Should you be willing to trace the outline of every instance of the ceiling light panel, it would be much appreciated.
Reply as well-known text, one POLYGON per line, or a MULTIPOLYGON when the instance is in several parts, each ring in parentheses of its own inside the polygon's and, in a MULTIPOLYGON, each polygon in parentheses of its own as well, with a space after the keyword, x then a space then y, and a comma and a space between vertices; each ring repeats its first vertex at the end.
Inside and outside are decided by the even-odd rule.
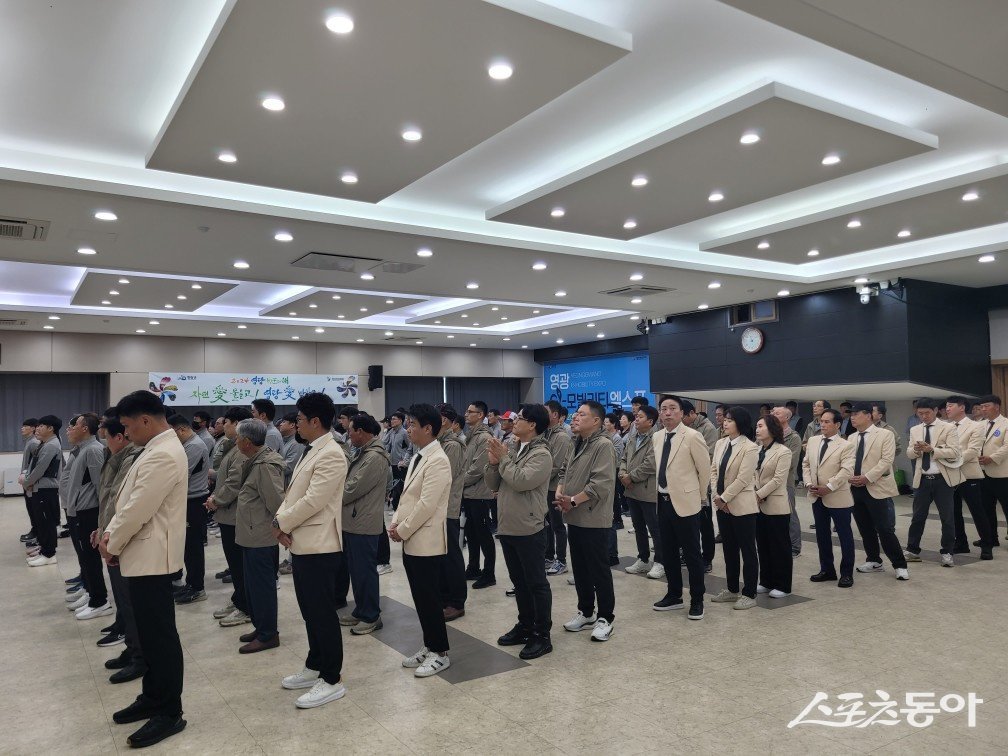
POLYGON ((406 322, 412 325, 439 325, 443 327, 468 328, 474 327, 472 323, 481 323, 485 326, 494 326, 504 322, 512 326, 517 322, 532 318, 540 317, 566 311, 562 308, 551 308, 538 305, 525 306, 494 302, 485 303, 451 313, 434 314, 419 318, 409 318, 406 322), (435 320, 440 320, 441 324, 436 324, 435 320), (501 319, 507 317, 507 322, 501 319), (532 311, 539 310, 537 314, 532 311))
MULTIPOLYGON (((692 131, 689 124, 680 125, 666 132, 667 141, 640 154, 640 148, 628 150, 626 160, 606 155, 599 171, 561 187, 534 191, 489 211, 487 218, 524 225, 552 228, 557 224, 548 220, 550 207, 565 206, 564 230, 612 238, 636 238, 927 151, 933 140, 923 133, 919 141, 797 102, 815 100, 794 90, 769 85, 758 91, 762 101, 708 124, 711 114, 698 118, 692 131), (633 192, 625 177, 644 173, 662 185, 662 192, 633 192), (821 163, 824 153, 837 151, 836 145, 843 146, 844 161, 825 170, 821 163), (757 126, 762 138, 758 144, 740 145, 740 135, 752 131, 757 126), (624 228, 623 222, 630 216, 638 220, 635 228, 624 228)), ((894 125, 904 133, 911 131, 894 125)), ((843 112, 838 105, 832 111, 843 112)))
POLYGON ((111 300, 114 307, 136 310, 164 309, 164 303, 173 303, 173 309, 179 312, 193 312, 234 288, 233 284, 203 281, 199 290, 192 290, 191 285, 192 279, 187 280, 130 274, 128 286, 120 284, 121 274, 110 274, 87 271, 72 300, 73 305, 91 307, 102 306, 100 302, 111 300), (120 294, 109 298, 110 290, 116 290, 120 294))
MULTIPOLYGON (((386 2, 354 2, 342 11, 348 19, 333 33, 333 18, 307 8, 294 12, 284 3, 239 3, 233 8, 147 164, 151 168, 305 192, 378 202, 497 134, 583 82, 627 54, 627 49, 487 2, 445 2, 441 0, 410 0, 408 12, 392 12, 386 2), (282 118, 263 109, 262 97, 249 97, 267 82, 285 81, 283 99, 298 106, 285 111, 282 118), (321 155, 354 155, 355 168, 368 180, 355 186, 342 183, 337 166, 321 155), (241 145, 240 161, 226 166, 213 158, 228 144, 241 145), (339 68, 342 74, 317 85, 320 60, 339 68), (406 143, 402 135, 408 127, 419 128, 423 139, 406 143), (489 66, 506 62, 514 75, 504 79, 505 68, 489 66)), ((610 39, 627 38, 614 30, 600 29, 610 39)))
POLYGON ((300 317, 312 320, 339 320, 354 321, 426 302, 421 298, 394 295, 392 304, 387 303, 388 296, 384 294, 367 295, 344 291, 316 290, 305 294, 297 298, 263 310, 260 315, 264 317, 290 317, 290 311, 297 312, 300 317), (338 300, 333 299, 334 294, 340 296, 338 300), (367 308, 364 313, 360 308, 367 308), (312 303, 318 307, 312 308, 312 303))

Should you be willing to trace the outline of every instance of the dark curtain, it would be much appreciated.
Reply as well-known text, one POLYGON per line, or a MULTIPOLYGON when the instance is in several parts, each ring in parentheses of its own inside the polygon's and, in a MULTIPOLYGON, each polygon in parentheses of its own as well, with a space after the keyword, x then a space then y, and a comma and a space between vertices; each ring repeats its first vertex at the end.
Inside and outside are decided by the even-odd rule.
POLYGON ((444 391, 444 379, 440 377, 425 377, 385 376, 384 381, 386 414, 390 414, 400 407, 408 409, 412 404, 425 403, 434 405, 443 401, 444 391))
POLYGON ((477 400, 485 401, 489 409, 510 410, 516 411, 520 402, 520 379, 514 378, 447 378, 447 400, 458 412, 463 413, 470 403, 477 400))
POLYGON ((25 447, 20 435, 21 420, 31 417, 37 418, 46 415, 54 415, 60 418, 63 424, 60 434, 66 448, 66 425, 71 416, 85 412, 94 412, 99 415, 108 407, 109 383, 108 374, 42 373, 0 373, 0 417, 3 421, 0 425, 0 450, 7 452, 20 452, 25 447))

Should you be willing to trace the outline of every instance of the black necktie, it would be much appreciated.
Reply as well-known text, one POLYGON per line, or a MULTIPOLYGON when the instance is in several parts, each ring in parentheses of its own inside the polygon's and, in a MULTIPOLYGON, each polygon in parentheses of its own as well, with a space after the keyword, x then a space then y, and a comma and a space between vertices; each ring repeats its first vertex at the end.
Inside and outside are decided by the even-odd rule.
POLYGON ((716 493, 720 496, 724 491, 725 486, 724 483, 726 472, 732 452, 732 443, 729 442, 720 462, 718 470, 717 489, 716 493))
MULTIPOLYGON (((829 437, 824 437, 823 442, 820 448, 818 461, 820 464, 823 459, 827 450, 828 444, 832 439, 829 437)), ((862 450, 863 452, 863 445, 862 450)))
POLYGON ((761 470, 763 464, 765 459, 766 452, 769 447, 765 446, 761 446, 758 458, 757 471, 761 470))
MULTIPOLYGON (((924 453, 922 456, 922 471, 927 471, 931 465, 931 453, 924 453)), ((925 431, 925 443, 930 445, 931 438, 930 437, 931 425, 927 425, 925 431)))
POLYGON ((856 452, 854 471, 854 475, 861 475, 861 470, 865 449, 865 443, 864 439, 866 432, 859 432, 859 440, 856 452))
POLYGON ((299 462, 304 460, 304 459, 308 454, 311 449, 311 444, 306 444, 300 459, 299 462))
POLYGON ((661 460, 658 475, 658 485, 666 490, 668 486, 666 470, 668 461, 670 454, 671 442, 676 432, 667 432, 663 446, 661 460))
POLYGON ((415 470, 419 463, 422 457, 421 453, 416 453, 411 461, 411 464, 407 473, 407 478, 415 470))
POLYGON ((995 422, 994 420, 990 420, 988 423, 988 430, 985 438, 989 438, 992 430, 994 426, 995 422))

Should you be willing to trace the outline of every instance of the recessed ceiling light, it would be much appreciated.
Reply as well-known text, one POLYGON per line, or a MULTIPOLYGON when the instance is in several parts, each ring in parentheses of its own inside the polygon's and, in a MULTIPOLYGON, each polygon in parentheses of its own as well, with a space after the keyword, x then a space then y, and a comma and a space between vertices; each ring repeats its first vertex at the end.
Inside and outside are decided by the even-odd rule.
POLYGON ((563 290, 558 290, 554 293, 556 297, 565 297, 567 293, 563 290))
POLYGON ((182 294, 178 295, 177 296, 177 300, 185 300, 187 299, 186 295, 180 295, 182 294))
POLYGON ((490 309, 495 312, 500 310, 498 306, 494 306, 490 309))
POLYGON ((160 321, 154 320, 150 320, 149 323, 151 325, 159 325, 160 323, 160 321))
POLYGON ((979 197, 979 193, 974 190, 970 190, 962 195, 962 201, 976 201, 979 197))
POLYGON ((783 289, 777 292, 777 296, 781 297, 785 297, 790 295, 790 291, 786 289, 783 289))
POLYGON ((337 301, 341 299, 341 295, 335 294, 333 296, 332 294, 332 299, 337 301))
POLYGON ((422 247, 417 250, 417 256, 423 258, 428 258, 433 256, 433 253, 431 249, 426 247, 422 247))
POLYGON ((347 185, 354 185, 358 183, 358 177, 356 173, 352 171, 344 171, 340 177, 340 181, 347 185))
POLYGON ((644 275, 639 273, 635 273, 630 275, 629 280, 632 281, 640 281, 643 279, 644 275))
POLYGON ((639 315, 633 315, 628 319, 633 320, 639 320, 641 316, 639 315))
POLYGON ((478 327, 480 324, 478 322, 474 322, 473 325, 474 327, 478 327))
POLYGON ((475 343, 470 343, 469 346, 471 347, 475 347, 478 345, 475 343))
POLYGON ((718 281, 713 281, 708 284, 707 288, 710 289, 716 289, 720 288, 722 284, 718 281))
POLYGON ((143 334, 147 332, 143 329, 136 329, 135 333, 136 332, 138 334, 143 334))
POLYGON ((242 260, 238 260, 233 263, 233 267, 237 269, 248 269, 250 266, 248 262, 242 260))
POLYGON ((763 240, 764 241, 760 241, 757 245, 757 249, 763 250, 767 249, 771 246, 770 245, 769 241, 763 240))
POLYGON ((533 311, 532 309, 532 314, 540 314, 540 310, 538 309, 534 309, 533 311))
POLYGON ((165 304, 164 307, 164 309, 174 309, 174 305, 170 304, 165 304))
POLYGON ((820 254, 818 249, 810 249, 807 254, 807 256, 812 257, 816 257, 820 254))
POLYGON ((906 238, 911 236, 912 232, 908 229, 901 229, 897 234, 897 238, 906 238))
POLYGON ((271 111, 282 111, 285 107, 285 103, 281 98, 274 96, 264 98, 261 102, 262 107, 271 111))
POLYGON ((841 159, 839 155, 835 153, 831 153, 824 156, 821 161, 821 165, 828 166, 834 165, 840 163, 841 159))
POLYGON ((60 320, 60 317, 56 315, 52 315, 48 316, 49 321, 50 320, 56 321, 60 320))
POLYGON ((513 68, 507 61, 497 61, 488 66, 488 74, 492 79, 499 80, 508 80, 513 74, 513 68))
POLYGON ((247 329, 247 325, 243 324, 239 324, 237 327, 239 329, 243 329, 241 330, 247 329))
POLYGON ((361 280, 369 281, 374 280, 375 276, 369 272, 365 272, 360 275, 361 280))
POLYGON ((297 315, 296 311, 289 311, 289 316, 293 316, 292 317, 297 315))
POLYGON ((117 296, 119 295, 119 291, 115 290, 110 290, 109 293, 109 295, 113 296, 117 296))
POLYGON ((637 221, 634 219, 627 219, 623 224, 623 228, 627 230, 634 230, 637 226, 637 221))
POLYGON ((394 335, 394 332, 390 331, 385 331, 384 334, 385 336, 390 337, 394 335))
POLYGON ((194 290, 201 290, 202 286, 197 283, 195 283, 190 287, 194 290))
POLYGON ((508 319, 508 317, 506 316, 501 316, 500 320, 503 321, 507 321, 508 319))
POLYGON ((299 340, 300 338, 300 337, 296 335, 291 337, 292 340, 299 340))
POLYGON ((319 327, 314 329, 315 334, 321 334, 325 332, 324 328, 319 327))
MULTIPOLYGON (((459 316, 463 319, 467 319, 469 316, 469 315, 464 313, 459 316)), ((436 323, 440 321, 435 321, 436 323)))
POLYGON ((435 320, 434 323, 440 325, 441 323, 441 321, 439 320, 435 320))
POLYGON ((470 282, 466 284, 466 288, 470 290, 474 290, 479 288, 479 286, 478 282, 470 282))
POLYGON ((528 349, 528 345, 521 345, 521 348, 524 349, 528 349))
POLYGON ((704 310, 708 309, 709 305, 704 303, 704 304, 697 305, 699 310, 704 310))
POLYGON ((225 163, 232 164, 237 162, 237 157, 233 152, 229 151, 222 151, 218 153, 217 159, 221 162, 225 163))
POLYGON ((863 284, 868 283, 869 279, 866 277, 859 277, 854 280, 855 285, 856 284, 863 284))
POLYGON ((360 310, 360 312, 368 312, 368 308, 366 307, 361 307, 360 310))
POLYGON ((860 228, 862 226, 862 222, 859 219, 855 218, 849 221, 846 225, 847 228, 852 229, 860 228))
POLYGON ((448 334, 447 337, 449 339, 453 339, 456 337, 452 334, 448 334))
POLYGON ((592 322, 588 323, 585 325, 589 328, 591 328, 595 327, 596 324, 592 322))
POLYGON ((119 284, 127 285, 131 282, 127 279, 125 278, 121 278, 117 280, 119 284))
POLYGON ((274 236, 274 240, 281 242, 289 242, 293 240, 293 235, 286 231, 278 231, 274 236))
POLYGON ((54 326, 50 325, 45 325, 44 324, 43 329, 48 330, 53 330, 54 328, 54 326))
POLYGON ((87 255, 95 255, 97 251, 93 248, 89 247, 82 247, 77 250, 78 254, 87 255))
POLYGON ((718 202, 724 200, 724 194, 720 191, 715 190, 709 194, 708 198, 709 202, 718 202))
POLYGON ((536 271, 541 271, 547 269, 548 265, 544 262, 537 262, 532 265, 532 269, 536 271))
POLYGON ((223 332, 218 332, 217 335, 219 337, 225 337, 227 333, 223 332))
POLYGON ((418 340, 414 343, 417 345, 422 345, 424 342, 422 340, 418 340))
POLYGON ((309 303, 308 307, 311 309, 315 309, 319 306, 315 303, 309 303))
POLYGON ((336 13, 327 17, 325 24, 328 29, 332 32, 341 35, 350 33, 354 28, 354 23, 352 18, 348 15, 344 13, 336 13))
POLYGON ((99 220, 106 221, 113 221, 117 220, 117 215, 113 212, 105 210, 95 212, 94 217, 99 220))
POLYGON ((364 339, 363 338, 359 338, 355 340, 357 341, 355 342, 359 343, 363 343, 364 341, 364 339))
POLYGON ((630 184, 634 187, 642 187, 647 185, 649 180, 647 176, 639 174, 633 177, 630 184))
POLYGON ((994 255, 986 254, 988 255, 983 255, 978 258, 978 262, 983 263, 987 263, 994 262, 996 258, 994 255))
POLYGON ((564 343, 564 339, 562 338, 558 338, 556 341, 557 344, 562 344, 564 343))
POLYGON ((638 297, 635 297, 630 300, 631 305, 632 304, 638 304, 642 303, 642 298, 638 297))
POLYGON ((505 342, 510 342, 512 338, 508 337, 503 337, 503 339, 501 339, 505 342))
POLYGON ((760 141, 760 135, 754 131, 750 131, 743 134, 740 139, 740 144, 747 145, 754 144, 760 141))
POLYGON ((415 127, 407 127, 401 132, 402 139, 409 142, 414 142, 422 140, 422 133, 420 129, 415 127))
POLYGON ((540 333, 543 335, 549 335, 549 330, 544 330, 540 333))
POLYGON ((104 305, 111 305, 111 302, 108 300, 101 300, 101 304, 104 305))
POLYGON ((551 217, 558 218, 564 217, 565 213, 565 209, 561 207, 554 207, 550 212, 551 217))

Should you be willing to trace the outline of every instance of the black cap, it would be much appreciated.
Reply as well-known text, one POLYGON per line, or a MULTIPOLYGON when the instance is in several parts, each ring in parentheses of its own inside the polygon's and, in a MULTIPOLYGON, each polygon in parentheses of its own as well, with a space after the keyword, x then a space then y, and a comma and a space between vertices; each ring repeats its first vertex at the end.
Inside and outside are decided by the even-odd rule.
POLYGON ((855 402, 852 408, 852 413, 863 412, 871 414, 873 410, 873 405, 868 402, 855 402))

